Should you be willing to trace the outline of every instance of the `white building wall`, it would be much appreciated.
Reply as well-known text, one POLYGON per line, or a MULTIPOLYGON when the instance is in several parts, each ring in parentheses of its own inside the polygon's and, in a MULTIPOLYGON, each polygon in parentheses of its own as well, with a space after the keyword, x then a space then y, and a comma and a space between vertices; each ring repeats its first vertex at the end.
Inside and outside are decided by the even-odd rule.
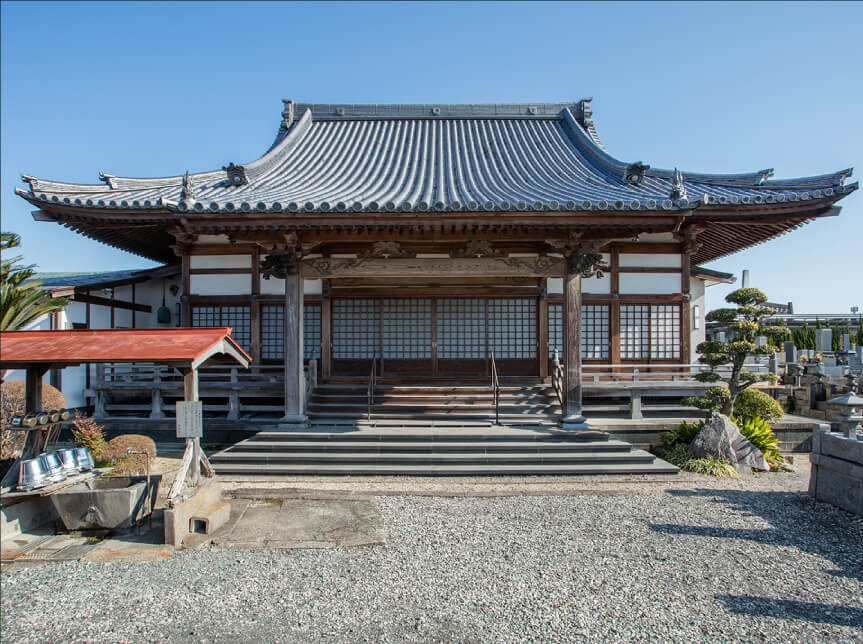
POLYGON ((619 273, 619 294, 673 294, 681 292, 681 278, 679 273, 619 273))
POLYGON ((704 280, 697 278, 691 278, 690 281, 690 353, 690 363, 696 363, 698 358, 697 345, 706 340, 705 331, 705 284, 704 280))

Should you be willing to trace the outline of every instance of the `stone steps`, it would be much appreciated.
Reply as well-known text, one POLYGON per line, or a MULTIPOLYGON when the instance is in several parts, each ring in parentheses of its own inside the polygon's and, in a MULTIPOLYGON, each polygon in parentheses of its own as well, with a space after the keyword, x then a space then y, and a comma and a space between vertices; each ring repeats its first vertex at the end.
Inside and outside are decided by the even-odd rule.
POLYGON ((490 429, 482 432, 475 427, 463 432, 427 427, 418 430, 384 431, 331 427, 329 432, 263 432, 209 457, 214 468, 219 475, 404 475, 437 476, 496 475, 677 473, 677 468, 657 459, 651 454, 600 432, 569 433, 549 431, 490 429))

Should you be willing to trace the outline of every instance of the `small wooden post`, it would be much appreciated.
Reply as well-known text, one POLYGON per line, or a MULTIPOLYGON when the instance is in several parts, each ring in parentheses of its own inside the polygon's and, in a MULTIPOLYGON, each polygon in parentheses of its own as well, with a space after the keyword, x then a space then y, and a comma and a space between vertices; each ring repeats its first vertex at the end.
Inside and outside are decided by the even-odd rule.
POLYGON ((285 384, 284 415, 279 424, 287 427, 304 426, 306 419, 303 413, 303 408, 305 383, 303 379, 303 281, 298 270, 285 276, 284 347, 284 372, 285 384))
MULTIPOLYGON (((191 481, 193 486, 197 485, 200 477, 200 457, 201 451, 199 438, 186 439, 186 451, 192 450, 192 457, 190 473, 191 481)), ((184 398, 186 402, 198 401, 198 374, 197 369, 190 368, 184 371, 184 398)))
POLYGON ((42 379, 49 366, 37 365, 32 365, 26 369, 25 384, 25 413, 30 413, 42 410, 42 398, 43 384, 42 379))
POLYGON ((239 406, 238 373, 238 369, 233 366, 230 370, 229 401, 228 405, 229 405, 227 417, 228 420, 238 420, 240 411, 239 406))
POLYGON ((106 367, 104 363, 96 363, 96 371, 94 403, 94 419, 103 419, 106 415, 105 404, 106 393, 104 388, 107 383, 106 374, 106 367))
POLYGON ((161 370, 157 364, 153 370, 153 382, 150 419, 163 419, 162 402, 161 379, 161 370))

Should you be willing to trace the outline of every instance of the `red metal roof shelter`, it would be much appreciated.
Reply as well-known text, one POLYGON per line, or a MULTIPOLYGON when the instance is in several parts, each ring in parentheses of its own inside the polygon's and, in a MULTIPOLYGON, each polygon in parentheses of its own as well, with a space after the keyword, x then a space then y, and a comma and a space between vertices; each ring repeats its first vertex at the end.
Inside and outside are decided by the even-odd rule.
POLYGON ((252 358, 230 337, 231 327, 216 328, 126 329, 94 330, 13 331, 0 334, 0 369, 26 368, 37 365, 45 369, 66 367, 86 363, 117 362, 152 362, 172 366, 196 369, 203 364, 237 363, 247 368, 252 358))

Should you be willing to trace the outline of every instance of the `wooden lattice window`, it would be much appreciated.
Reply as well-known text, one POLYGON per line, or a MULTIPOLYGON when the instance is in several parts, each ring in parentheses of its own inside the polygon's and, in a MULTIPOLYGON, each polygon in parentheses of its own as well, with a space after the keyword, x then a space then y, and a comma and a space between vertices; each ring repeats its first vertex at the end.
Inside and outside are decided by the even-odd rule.
POLYGON ((250 306, 197 306, 192 309, 192 327, 232 327, 231 337, 246 351, 250 351, 250 306))
POLYGON ((526 299, 492 299, 488 301, 489 349, 494 352, 496 358, 511 359, 528 359, 535 358, 537 342, 536 333, 536 300, 526 299))
POLYGON ((432 302, 428 299, 387 299, 381 301, 382 321, 383 358, 388 359, 431 359, 432 325, 432 302))
POLYGON ((582 359, 607 359, 609 355, 609 305, 581 305, 582 324, 580 340, 582 359))
POLYGON ((363 299, 339 299, 333 301, 333 318, 332 325, 333 347, 333 359, 368 359, 380 354, 380 304, 379 300, 363 299))
POLYGON ((651 305, 650 339, 651 358, 658 359, 678 359, 680 355, 680 345, 681 341, 680 330, 680 305, 675 305, 651 305))
POLYGON ((320 359, 321 355, 321 304, 304 304, 303 322, 304 344, 304 360, 320 359))
MULTIPOLYGON (((262 305, 261 310, 261 357, 265 360, 277 360, 282 361, 284 357, 284 305, 262 305)), ((320 358, 321 328, 321 308, 319 304, 305 304, 303 313, 304 359, 320 358)))
MULTIPOLYGON (((609 305, 582 305, 581 309, 582 321, 581 336, 580 340, 583 359, 608 359, 610 352, 609 305)), ((549 357, 553 357, 554 351, 557 348, 559 358, 564 359, 563 314, 563 306, 559 304, 549 304, 548 311, 549 335, 549 357)))
POLYGON ((485 299, 442 299, 437 301, 437 357, 443 359, 484 359, 487 355, 486 328, 486 314, 485 299))
POLYGON ((680 357, 680 305, 621 305, 621 359, 676 359, 680 357))

